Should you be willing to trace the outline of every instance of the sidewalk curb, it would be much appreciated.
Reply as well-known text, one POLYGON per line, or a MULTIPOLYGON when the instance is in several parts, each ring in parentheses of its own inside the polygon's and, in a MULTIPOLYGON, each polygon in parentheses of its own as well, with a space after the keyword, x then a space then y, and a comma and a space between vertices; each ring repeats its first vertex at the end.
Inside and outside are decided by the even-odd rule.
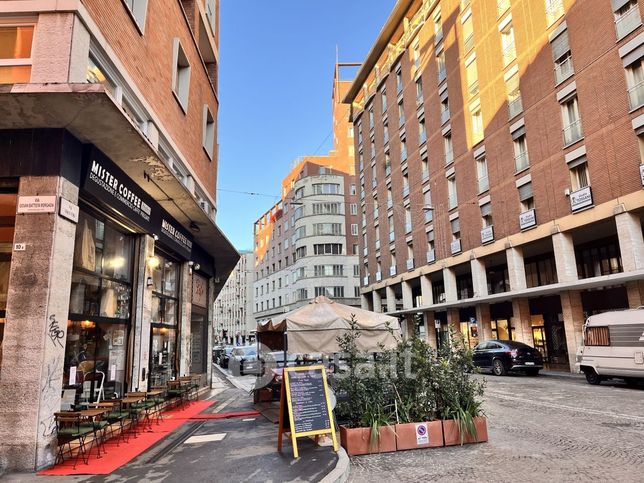
POLYGON ((562 372, 557 372, 541 371, 540 376, 543 377, 553 378, 566 379, 575 379, 582 380, 584 379, 584 375, 580 373, 562 372))
POLYGON ((340 447, 338 453, 338 461, 335 468, 321 480, 321 483, 344 483, 347 481, 350 471, 350 463, 349 458, 344 448, 340 447))

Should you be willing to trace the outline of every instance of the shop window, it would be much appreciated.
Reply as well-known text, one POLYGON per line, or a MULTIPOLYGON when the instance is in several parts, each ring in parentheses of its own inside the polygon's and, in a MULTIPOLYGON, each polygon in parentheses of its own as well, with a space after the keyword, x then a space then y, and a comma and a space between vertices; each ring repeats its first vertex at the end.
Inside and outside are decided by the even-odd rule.
POLYGON ((31 54, 34 30, 33 24, 24 26, 0 26, 0 84, 29 83, 31 76, 31 54))
POLYGON ((150 356, 150 378, 152 386, 162 385, 176 376, 176 348, 178 316, 179 268, 179 263, 161 255, 157 255, 154 259, 156 265, 152 270, 153 285, 152 290, 152 309, 151 313, 152 333, 150 356))
POLYGON ((576 255, 578 275, 581 278, 588 278, 619 273, 623 272, 623 268, 622 263, 618 240, 615 237, 596 241, 576 247, 576 255))
POLYGON ((546 256, 536 257, 525 260, 525 265, 526 283, 528 288, 532 288, 545 285, 553 284, 558 282, 555 260, 553 255, 548 255, 546 256))
POLYGON ((124 393, 127 337, 130 321, 132 266, 132 237, 82 210, 77 225, 69 314, 65 362, 64 385, 65 389, 76 389, 77 402, 94 400, 100 395, 102 399, 124 393))
POLYGON ((503 265, 487 268, 486 273, 488 293, 490 294, 494 294, 506 292, 510 290, 509 275, 507 265, 503 265))

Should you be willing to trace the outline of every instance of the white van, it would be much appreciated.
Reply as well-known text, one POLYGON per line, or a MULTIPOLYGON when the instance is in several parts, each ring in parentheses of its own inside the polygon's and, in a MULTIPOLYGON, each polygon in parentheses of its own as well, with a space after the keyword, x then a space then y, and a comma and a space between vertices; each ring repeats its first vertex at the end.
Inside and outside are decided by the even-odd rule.
POLYGON ((602 380, 613 378, 621 378, 628 382, 634 382, 639 379, 644 380, 644 306, 637 309, 607 312, 589 317, 583 327, 583 345, 578 349, 576 357, 576 368, 585 374, 588 383, 595 385, 600 384, 602 380))

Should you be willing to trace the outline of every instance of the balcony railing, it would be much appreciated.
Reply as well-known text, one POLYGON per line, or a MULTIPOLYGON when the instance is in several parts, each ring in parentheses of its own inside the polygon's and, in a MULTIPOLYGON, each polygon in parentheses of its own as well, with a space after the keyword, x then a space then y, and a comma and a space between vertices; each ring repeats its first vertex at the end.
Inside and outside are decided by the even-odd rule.
POLYGON ((513 118, 522 112, 523 112, 522 98, 521 98, 520 94, 508 101, 508 111, 509 119, 513 118))
POLYGON ((444 156, 445 160, 445 166, 449 165, 450 164, 454 161, 453 152, 453 150, 449 150, 448 152, 447 150, 444 156))
POLYGON ((559 84, 574 74, 574 69, 571 56, 569 56, 560 62, 555 62, 555 76, 556 84, 559 84))
POLYGON ((406 265, 407 270, 413 270, 414 266, 414 259, 412 258, 408 259, 407 258, 406 265))
POLYGON ((467 53, 474 48, 474 35, 472 32, 464 41, 464 53, 467 53))
POLYGON ((637 109, 644 104, 644 80, 636 85, 628 89, 629 101, 631 110, 637 109))
POLYGON ((503 50, 503 58, 504 66, 506 66, 516 59, 516 47, 515 42, 512 42, 506 46, 503 50))
POLYGON ((431 249, 433 250, 429 250, 426 254, 426 257, 427 263, 433 263, 436 261, 435 250, 431 249))
POLYGON ((476 96, 479 92, 479 84, 478 80, 473 81, 468 87, 468 91, 471 97, 476 96))
POLYGON ((548 26, 551 25, 565 13, 563 4, 563 0, 551 0, 549 4, 546 7, 546 15, 548 26))
POLYGON ((392 265, 389 270, 390 277, 391 276, 395 276, 397 272, 396 267, 395 265, 392 265))
POLYGON ((440 113, 441 119, 441 125, 442 125, 448 122, 450 118, 450 113, 449 109, 448 109, 441 111, 441 115, 440 113))
POLYGON ((525 151, 515 156, 514 161, 515 159, 515 164, 516 172, 517 172, 521 171, 529 166, 529 160, 527 151, 525 151))
POLYGON ((478 193, 482 193, 488 190, 489 188, 489 176, 486 175, 479 178, 478 179, 478 193))
POLYGON ((566 146, 576 142, 583 137, 583 132, 580 118, 563 129, 564 146, 566 146))
POLYGON ((497 0, 497 13, 498 17, 499 17, 509 9, 510 5, 510 0, 497 0))
POLYGON ((438 82, 441 83, 446 77, 446 69, 444 66, 440 66, 438 72, 438 82))
POLYGON ((617 37, 618 40, 624 37, 641 25, 641 18, 639 8, 637 4, 632 7, 626 13, 615 20, 615 25, 617 37))

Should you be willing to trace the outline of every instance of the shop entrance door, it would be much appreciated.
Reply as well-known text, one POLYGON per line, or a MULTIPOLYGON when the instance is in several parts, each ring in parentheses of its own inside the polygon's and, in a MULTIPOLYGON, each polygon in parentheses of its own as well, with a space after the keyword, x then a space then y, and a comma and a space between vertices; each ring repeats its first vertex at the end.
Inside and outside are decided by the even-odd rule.
POLYGON ((544 314, 547 347, 548 355, 548 361, 554 369, 569 370, 569 362, 566 337, 562 314, 544 314))
POLYGON ((190 372, 193 374, 202 374, 206 372, 205 357, 207 339, 206 328, 206 310, 193 305, 192 309, 191 326, 191 361, 190 372))
POLYGON ((534 346, 540 353, 544 361, 548 362, 548 356, 545 327, 541 326, 532 327, 532 332, 533 336, 534 346))

